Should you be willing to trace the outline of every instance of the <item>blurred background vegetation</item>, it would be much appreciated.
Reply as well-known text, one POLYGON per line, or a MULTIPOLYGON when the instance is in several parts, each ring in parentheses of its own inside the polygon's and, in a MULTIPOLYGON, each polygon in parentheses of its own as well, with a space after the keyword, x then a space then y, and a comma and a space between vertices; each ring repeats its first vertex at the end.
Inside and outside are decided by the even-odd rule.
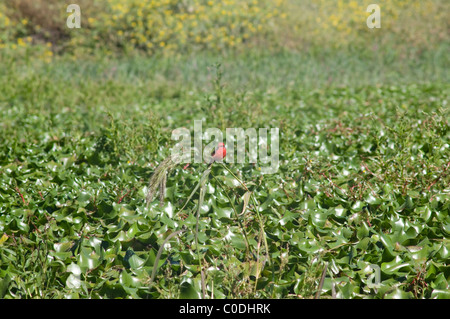
MULTIPOLYGON (((172 216, 173 207, 181 207, 199 180, 201 170, 180 168, 167 180, 167 207, 145 210, 142 196, 157 162, 167 157, 174 141, 170 139, 172 129, 191 126, 193 120, 204 119, 208 127, 279 127, 281 165, 277 174, 261 175, 252 165, 230 165, 254 190, 264 215, 274 267, 265 267, 260 279, 251 279, 242 269, 253 269, 240 242, 234 247, 223 240, 232 231, 241 236, 234 219, 224 217, 230 209, 224 194, 234 194, 235 207, 243 207, 235 184, 225 190, 217 183, 206 196, 218 204, 200 232, 209 236, 205 265, 224 270, 207 272, 207 284, 214 282, 214 297, 312 297, 320 279, 320 253, 337 277, 337 298, 376 296, 365 288, 366 267, 374 262, 381 266, 383 286, 376 297, 448 297, 449 169, 448 146, 449 0, 315 0, 311 1, 289 0, 0 0, 0 246, 0 297, 12 298, 59 297, 144 297, 157 250, 169 230, 185 224, 183 214, 172 216), (375 1, 381 8, 381 29, 368 29, 366 7, 375 1), (81 29, 67 28, 67 6, 73 2, 81 7, 81 29), (400 245, 418 245, 420 249, 408 251, 400 245), (131 246, 140 257, 133 260, 128 252, 131 246)), ((189 238, 164 253, 163 258, 185 263, 188 270, 168 261, 158 274, 158 286, 152 297, 178 297, 193 279, 193 290, 200 292, 200 275, 190 255, 189 238)), ((263 231, 250 214, 245 216, 248 234, 257 239, 263 231)), ((331 296, 331 281, 327 278, 323 288, 331 296)), ((251 242, 259 252, 259 239, 251 242)), ((192 218, 186 218, 186 225, 192 227, 192 218)))
POLYGON ((227 0, 223 1, 201 0, 106 0, 102 1, 76 0, 81 9, 81 28, 68 29, 66 22, 71 13, 66 12, 68 5, 75 1, 45 0, 0 0, 0 72, 1 102, 14 101, 19 98, 36 108, 53 106, 57 100, 66 105, 108 103, 118 105, 143 103, 151 97, 162 98, 186 96, 188 92, 211 92, 214 88, 214 64, 220 61, 222 68, 222 81, 229 89, 268 90, 327 87, 370 86, 430 83, 448 83, 449 49, 449 0, 377 0, 381 10, 381 28, 369 29, 366 23, 368 2, 363 0, 333 1, 322 0, 306 1, 282 0, 227 0))
POLYGON ((67 6, 74 1, 47 0, 0 0, 0 48, 3 52, 12 53, 18 57, 24 55, 37 57, 49 63, 56 54, 69 54, 80 57, 87 54, 119 55, 137 51, 146 55, 162 54, 173 55, 204 51, 215 53, 246 52, 250 49, 275 52, 283 51, 308 52, 333 48, 355 48, 386 53, 388 48, 394 48, 396 57, 403 59, 419 58, 428 50, 436 50, 449 40, 449 24, 448 20, 449 2, 444 0, 385 0, 377 1, 381 8, 382 29, 369 29, 366 25, 368 2, 360 0, 338 1, 317 0, 311 1, 271 0, 227 0, 223 1, 203 0, 111 0, 99 1, 79 0, 75 2, 81 7, 81 29, 69 29, 65 24, 70 13, 66 12, 67 6))

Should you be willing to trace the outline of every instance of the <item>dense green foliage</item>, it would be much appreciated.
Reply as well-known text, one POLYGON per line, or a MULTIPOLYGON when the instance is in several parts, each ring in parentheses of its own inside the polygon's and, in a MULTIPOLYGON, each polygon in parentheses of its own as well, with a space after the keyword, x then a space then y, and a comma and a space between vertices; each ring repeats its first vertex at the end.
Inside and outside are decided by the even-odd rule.
POLYGON ((83 28, 67 30, 65 5, 62 1, 0 0, 0 298, 450 298, 450 130, 447 0, 406 0, 382 1, 382 29, 367 29, 367 14, 365 1, 243 1, 171 0, 81 1, 83 28), (280 128, 280 166, 274 174, 262 174, 261 163, 215 163, 209 171, 206 164, 176 165, 171 161, 172 131, 184 127, 193 132, 194 121, 203 119, 203 128, 252 128, 280 128))
POLYGON ((246 85, 236 88, 237 81, 227 79, 227 62, 219 71, 212 65, 201 74, 211 82, 168 85, 172 69, 167 66, 165 83, 151 86, 155 78, 140 80, 132 66, 116 71, 109 61, 92 71, 87 62, 79 68, 62 61, 63 70, 43 64, 27 68, 18 64, 2 87, 0 153, 0 232, 3 236, 0 245, 0 293, 4 298, 65 297, 200 297, 201 289, 198 255, 195 245, 195 206, 198 194, 179 212, 207 166, 193 163, 186 171, 180 164, 167 177, 165 205, 160 206, 157 199, 147 208, 145 198, 149 179, 156 165, 170 154, 172 130, 182 126, 192 129, 194 119, 205 118, 204 127, 280 127, 280 167, 276 174, 262 175, 253 164, 225 164, 253 192, 255 201, 245 200, 246 189, 221 165, 215 164, 208 180, 200 217, 198 237, 202 267, 205 273, 206 295, 215 297, 310 297, 315 294, 324 264, 329 264, 321 296, 331 296, 333 286, 338 298, 385 297, 448 298, 450 217, 449 162, 448 84, 413 84, 303 88, 295 80, 287 85, 246 85), (157 252, 166 237, 184 226, 189 230, 172 238, 163 250, 154 284, 150 292, 148 286, 157 252), (376 290, 369 288, 371 265, 379 265, 381 272, 381 286, 376 290), (263 263, 266 253, 261 231, 267 238, 269 260, 263 263), (264 224, 258 223, 257 209, 264 224))

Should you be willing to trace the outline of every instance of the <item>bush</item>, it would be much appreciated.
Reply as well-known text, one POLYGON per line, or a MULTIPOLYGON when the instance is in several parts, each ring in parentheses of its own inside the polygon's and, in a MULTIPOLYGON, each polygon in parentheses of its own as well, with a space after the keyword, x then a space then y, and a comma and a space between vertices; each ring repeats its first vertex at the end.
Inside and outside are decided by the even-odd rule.
MULTIPOLYGON (((18 38, 31 36, 34 42, 39 41, 58 43, 62 49, 71 50, 78 48, 89 49, 106 48, 110 50, 138 48, 151 53, 159 51, 189 51, 199 49, 220 50, 251 42, 253 38, 269 33, 273 28, 274 21, 281 13, 280 7, 284 0, 271 1, 265 0, 231 0, 223 1, 201 0, 165 0, 151 1, 129 0, 124 1, 108 0, 100 4, 89 1, 77 1, 81 9, 81 29, 68 29, 65 22, 69 14, 66 10, 68 4, 57 0, 13 0, 9 10, 0 10, 7 13, 0 16, 0 31, 9 30, 2 42, 12 41, 18 38)), ((6 5, 0 1, 0 7, 6 5)))

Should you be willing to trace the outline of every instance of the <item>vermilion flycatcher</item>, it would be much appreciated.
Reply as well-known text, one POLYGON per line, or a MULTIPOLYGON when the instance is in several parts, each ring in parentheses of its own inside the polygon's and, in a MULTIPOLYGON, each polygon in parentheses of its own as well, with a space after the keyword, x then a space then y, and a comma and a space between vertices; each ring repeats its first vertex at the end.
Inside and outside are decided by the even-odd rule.
POLYGON ((212 166, 215 161, 219 161, 223 159, 226 155, 226 151, 225 144, 221 142, 221 143, 218 144, 218 146, 215 151, 214 150, 211 154, 210 164, 208 165, 208 169, 212 166))
POLYGON ((222 160, 226 155, 226 151, 225 144, 223 143, 219 143, 218 146, 215 151, 211 153, 212 158, 211 161, 212 162, 222 160))
MULTIPOLYGON (((226 151, 225 144, 221 142, 222 143, 219 143, 217 148, 216 149, 216 150, 211 153, 211 157, 208 168, 210 168, 215 161, 218 161, 223 159, 226 155, 226 151)), ((185 170, 189 165, 189 163, 185 165, 184 168, 185 170)))

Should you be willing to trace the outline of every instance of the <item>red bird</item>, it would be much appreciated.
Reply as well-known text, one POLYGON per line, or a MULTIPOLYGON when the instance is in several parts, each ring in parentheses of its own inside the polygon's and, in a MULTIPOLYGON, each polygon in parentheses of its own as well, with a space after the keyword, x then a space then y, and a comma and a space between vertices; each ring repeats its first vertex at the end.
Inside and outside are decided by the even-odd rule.
POLYGON ((226 151, 225 144, 223 143, 219 143, 218 146, 215 151, 214 150, 211 154, 210 164, 208 165, 208 169, 210 168, 215 161, 219 161, 223 159, 226 155, 226 151))
MULTIPOLYGON (((225 144, 221 142, 222 143, 219 143, 217 148, 216 149, 216 150, 211 153, 211 157, 208 168, 216 161, 219 161, 226 157, 226 151, 225 144)), ((185 165, 183 169, 187 169, 188 168, 190 164, 189 163, 185 165)))
POLYGON ((212 158, 212 162, 216 161, 220 161, 221 160, 226 156, 226 151, 225 144, 223 143, 219 143, 218 146, 215 151, 211 153, 212 158))

